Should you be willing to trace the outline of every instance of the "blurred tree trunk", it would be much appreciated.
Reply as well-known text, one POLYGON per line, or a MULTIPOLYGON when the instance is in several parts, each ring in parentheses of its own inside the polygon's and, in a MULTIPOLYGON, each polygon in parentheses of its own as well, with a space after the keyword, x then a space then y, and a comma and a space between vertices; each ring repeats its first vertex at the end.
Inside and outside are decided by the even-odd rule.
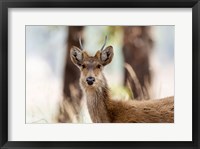
POLYGON ((149 58, 151 50, 153 45, 153 41, 150 33, 151 27, 139 26, 127 26, 125 27, 124 28, 124 40, 123 51, 125 63, 128 63, 130 67, 131 66, 133 71, 132 76, 130 71, 126 71, 129 69, 125 69, 125 73, 124 84, 129 86, 133 93, 134 98, 138 100, 143 99, 149 99, 150 97, 149 90, 148 88, 151 82, 151 74, 149 66, 149 58), (136 76, 135 78, 133 77, 136 76))
POLYGON ((72 62, 70 58, 70 50, 72 46, 75 46, 80 47, 79 42, 79 38, 81 38, 83 43, 83 41, 82 37, 84 27, 82 26, 70 26, 68 32, 67 49, 67 55, 65 67, 64 78, 64 93, 65 97, 68 97, 71 101, 76 95, 76 98, 80 99, 81 97, 81 92, 79 84, 79 77, 80 73, 78 69, 72 62))
POLYGON ((82 26, 70 26, 68 29, 67 50, 66 48, 67 52, 66 61, 64 75, 64 84, 63 91, 64 97, 62 102, 60 106, 58 117, 57 121, 60 122, 64 123, 67 122, 75 122, 79 121, 79 116, 81 100, 82 95, 81 90, 79 84, 79 79, 80 73, 78 69, 72 62, 70 58, 70 48, 71 50, 72 46, 76 46, 80 48, 79 39, 80 38, 82 39, 82 43, 83 41, 82 37, 84 27, 82 26))

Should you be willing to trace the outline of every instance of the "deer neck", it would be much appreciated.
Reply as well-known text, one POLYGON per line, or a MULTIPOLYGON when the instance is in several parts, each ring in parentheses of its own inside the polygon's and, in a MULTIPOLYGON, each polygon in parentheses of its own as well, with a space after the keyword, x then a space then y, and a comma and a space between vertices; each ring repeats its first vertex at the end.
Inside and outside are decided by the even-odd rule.
POLYGON ((106 87, 101 87, 94 89, 95 88, 86 89, 85 91, 85 95, 86 97, 88 110, 91 118, 94 123, 103 123, 110 122, 110 120, 107 107, 107 103, 109 99, 109 92, 106 84, 106 87))

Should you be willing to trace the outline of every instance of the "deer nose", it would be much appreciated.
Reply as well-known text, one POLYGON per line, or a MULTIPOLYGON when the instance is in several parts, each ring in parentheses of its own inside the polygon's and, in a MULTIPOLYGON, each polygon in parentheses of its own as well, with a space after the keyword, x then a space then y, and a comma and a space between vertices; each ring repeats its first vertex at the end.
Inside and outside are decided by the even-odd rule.
POLYGON ((86 80, 88 84, 88 85, 92 85, 95 81, 95 78, 93 77, 88 77, 86 80))

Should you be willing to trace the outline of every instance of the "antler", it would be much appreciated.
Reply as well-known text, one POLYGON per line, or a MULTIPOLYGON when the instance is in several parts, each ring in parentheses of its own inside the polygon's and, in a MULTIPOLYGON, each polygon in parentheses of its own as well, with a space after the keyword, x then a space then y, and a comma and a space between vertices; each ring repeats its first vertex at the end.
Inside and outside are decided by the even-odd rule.
POLYGON ((81 41, 81 36, 79 39, 79 42, 81 50, 83 50, 84 49, 81 41))
POLYGON ((107 40, 107 36, 106 35, 104 43, 101 49, 99 50, 102 51, 103 50, 106 44, 107 40))

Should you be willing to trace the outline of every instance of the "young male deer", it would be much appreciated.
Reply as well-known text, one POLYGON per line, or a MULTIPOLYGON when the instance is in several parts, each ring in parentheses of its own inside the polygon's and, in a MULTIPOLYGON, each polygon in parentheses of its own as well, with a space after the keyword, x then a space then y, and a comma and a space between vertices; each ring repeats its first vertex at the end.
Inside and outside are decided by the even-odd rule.
POLYGON ((104 49, 106 43, 106 39, 103 46, 100 50, 96 52, 95 56, 89 56, 85 49, 84 51, 80 40, 81 49, 75 46, 71 48, 70 55, 71 59, 74 64, 79 68, 81 73, 80 76, 80 85, 82 89, 84 96, 86 97, 88 110, 91 118, 94 123, 107 123, 111 122, 116 123, 129 123, 127 122, 140 123, 144 122, 149 123, 170 123, 174 122, 174 101, 173 97, 158 100, 138 101, 116 101, 111 99, 106 79, 102 71, 104 67, 112 61, 113 55, 113 47, 109 46, 104 49))

